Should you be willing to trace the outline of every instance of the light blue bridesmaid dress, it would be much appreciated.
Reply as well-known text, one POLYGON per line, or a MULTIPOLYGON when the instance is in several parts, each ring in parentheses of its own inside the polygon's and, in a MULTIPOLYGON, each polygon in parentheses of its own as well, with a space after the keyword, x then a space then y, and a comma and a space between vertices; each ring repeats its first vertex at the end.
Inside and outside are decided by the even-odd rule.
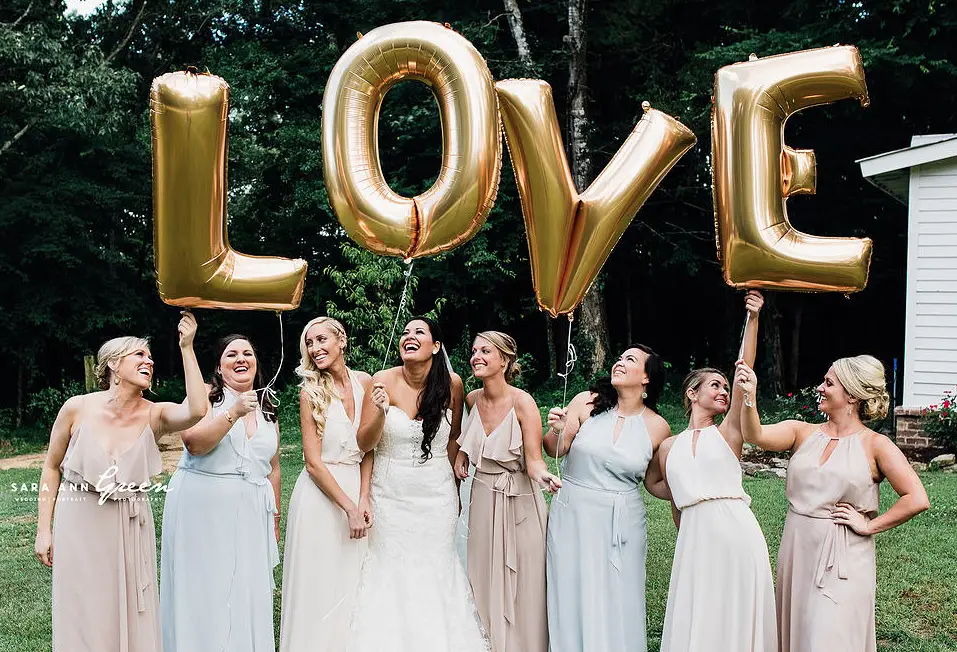
MULTIPOLYGON (((273 613, 274 568, 280 561, 274 533, 275 493, 267 477, 278 446, 277 424, 268 422, 257 408, 257 431, 248 439, 243 419, 239 418, 215 448, 204 456, 192 456, 185 448, 178 469, 171 478, 163 516, 160 600, 164 652, 275 652, 273 613)), ((225 387, 223 402, 211 407, 214 419, 234 404, 238 395, 225 387)))
POLYGON ((645 563, 647 548, 645 507, 639 488, 653 454, 653 449, 641 414, 621 418, 615 408, 588 419, 583 425, 563 462, 563 489, 552 499, 546 537, 547 601, 550 652, 646 652, 645 563), (624 419, 618 442, 612 438, 618 418, 624 419))

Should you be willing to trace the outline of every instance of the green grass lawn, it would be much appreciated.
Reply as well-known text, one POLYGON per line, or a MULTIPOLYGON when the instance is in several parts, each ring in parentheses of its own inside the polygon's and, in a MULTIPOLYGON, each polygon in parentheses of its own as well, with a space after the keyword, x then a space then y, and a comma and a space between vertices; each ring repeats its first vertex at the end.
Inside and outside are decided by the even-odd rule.
MULTIPOLYGON (((932 473, 921 476, 931 498, 931 509, 912 522, 877 537, 878 562, 877 626, 878 648, 883 652, 925 652, 957 649, 957 475, 932 473)), ((39 481, 39 470, 9 470, 0 474, 0 652, 48 652, 50 648, 50 572, 33 558, 36 513, 35 493, 14 492, 12 485, 39 481)), ((675 536, 668 505, 647 496, 649 538, 647 601, 650 650, 657 652, 664 614, 675 536)), ((747 479, 746 488, 753 498, 752 507, 767 537, 771 554, 775 558, 785 516, 786 504, 782 479, 747 479)), ((295 434, 290 427, 283 436, 283 514, 303 462, 295 434)), ((894 500, 894 493, 885 483, 882 492, 882 511, 894 500)), ((157 526, 157 543, 162 516, 162 501, 153 503, 157 526)), ((277 590, 275 616, 278 641, 279 595, 277 590)), ((281 566, 277 571, 277 586, 281 585, 281 566)))

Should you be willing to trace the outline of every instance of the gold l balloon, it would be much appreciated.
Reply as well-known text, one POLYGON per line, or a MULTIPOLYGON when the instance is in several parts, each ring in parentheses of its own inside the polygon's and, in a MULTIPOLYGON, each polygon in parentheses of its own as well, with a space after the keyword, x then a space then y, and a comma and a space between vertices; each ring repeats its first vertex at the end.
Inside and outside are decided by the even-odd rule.
POLYGON ((865 288, 873 243, 867 238, 820 237, 799 232, 790 225, 786 210, 787 196, 815 193, 816 174, 813 150, 794 150, 783 144, 784 123, 790 115, 803 109, 847 98, 856 98, 865 106, 869 103, 859 51, 851 46, 840 46, 786 54, 734 64, 720 69, 715 78, 712 141, 713 187, 717 244, 726 282, 735 287, 852 292, 865 288))
POLYGON ((330 202, 339 220, 351 238, 375 253, 412 258, 434 254, 454 248, 468 240, 481 228, 495 200, 500 176, 501 156, 500 120, 492 77, 483 58, 468 40, 447 27, 432 22, 415 21, 386 25, 366 33, 344 53, 333 69, 324 92, 322 129, 324 176, 330 202), (429 85, 438 104, 442 128, 442 156, 439 176, 431 188, 412 199, 393 193, 384 177, 378 155, 378 116, 384 96, 398 81, 416 80, 429 85))
POLYGON ((227 141, 229 95, 227 83, 219 77, 187 71, 166 74, 153 80, 151 91, 151 115, 153 162, 154 252, 158 292, 165 303, 185 307, 286 310, 297 307, 301 299, 307 266, 305 261, 276 257, 249 256, 235 251, 229 246, 226 227, 227 141))
POLYGON ((508 143, 525 219, 534 287, 540 306, 554 316, 574 311, 636 213, 672 167, 696 142, 694 134, 677 120, 645 104, 643 117, 607 166, 586 190, 579 194, 574 185, 565 155, 550 86, 542 80, 512 79, 496 83, 508 143))

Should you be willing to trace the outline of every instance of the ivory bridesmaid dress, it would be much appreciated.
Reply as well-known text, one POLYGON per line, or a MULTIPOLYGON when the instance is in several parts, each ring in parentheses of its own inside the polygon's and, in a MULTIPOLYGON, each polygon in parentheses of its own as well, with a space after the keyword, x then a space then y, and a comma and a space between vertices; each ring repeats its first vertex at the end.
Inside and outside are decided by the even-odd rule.
POLYGON ((667 458, 666 475, 675 505, 681 512, 660 652, 703 652, 714 650, 733 652, 777 652, 777 641, 774 590, 766 540, 750 508, 750 498, 743 489, 740 463, 717 428, 712 426, 699 430, 687 430, 678 435, 667 458))
MULTIPOLYGON (((354 608, 360 570, 367 548, 368 537, 352 540, 347 516, 315 483, 305 468, 299 476, 289 504, 284 556, 280 645, 281 652, 311 652, 315 650, 345 650, 349 640, 351 616, 354 608)), ((364 391, 355 374, 349 371, 353 394, 354 420, 350 420, 341 399, 333 397, 327 409, 325 426, 321 441, 321 459, 344 492, 358 504, 360 491, 360 464, 363 456, 356 439, 364 391)))
POLYGON ((780 645, 781 652, 803 652, 821 650, 832 652, 876 652, 875 613, 876 574, 874 537, 857 535, 849 527, 832 522, 830 512, 838 502, 847 502, 869 517, 877 516, 879 505, 879 485, 874 481, 862 441, 864 432, 841 438, 831 438, 819 431, 807 438, 793 455, 788 467, 787 492, 789 507, 779 553, 777 599, 780 645), (822 461, 830 441, 837 441, 830 455, 822 461))

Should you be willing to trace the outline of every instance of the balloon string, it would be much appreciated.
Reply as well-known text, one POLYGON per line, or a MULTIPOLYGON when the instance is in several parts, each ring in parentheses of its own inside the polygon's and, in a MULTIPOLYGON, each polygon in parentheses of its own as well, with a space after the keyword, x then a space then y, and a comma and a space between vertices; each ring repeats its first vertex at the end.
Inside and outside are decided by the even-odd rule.
POLYGON ((747 329, 751 315, 750 311, 746 311, 746 318, 742 329, 741 342, 738 355, 737 360, 744 360, 745 347, 746 343, 747 329))
MULTIPOLYGON (((563 395, 562 404, 563 408, 567 410, 567 394, 569 378, 575 367, 577 360, 577 353, 572 341, 572 327, 574 318, 573 313, 568 313, 568 335, 566 352, 565 369, 564 373, 556 374, 563 379, 563 395)), ((565 429, 564 427, 558 434, 556 453, 559 457, 556 467, 559 483, 562 479, 562 472, 566 457, 561 455, 561 451, 565 429)), ((560 499, 560 489, 558 494, 555 499, 560 499)))
POLYGON ((398 324, 407 301, 412 269, 414 264, 414 259, 408 259, 407 263, 407 267, 404 273, 405 281, 396 312, 391 330, 389 341, 384 353, 383 360, 380 366, 380 371, 385 369, 398 324))
POLYGON ((280 374, 284 361, 284 333, 283 328, 282 313, 277 311, 277 315, 279 324, 280 344, 280 361, 275 374, 266 386, 256 392, 262 392, 260 399, 260 404, 263 404, 267 395, 271 400, 273 409, 263 409, 264 414, 268 414, 274 417, 276 416, 275 408, 279 408, 280 402, 277 392, 275 391, 274 386, 280 374))

